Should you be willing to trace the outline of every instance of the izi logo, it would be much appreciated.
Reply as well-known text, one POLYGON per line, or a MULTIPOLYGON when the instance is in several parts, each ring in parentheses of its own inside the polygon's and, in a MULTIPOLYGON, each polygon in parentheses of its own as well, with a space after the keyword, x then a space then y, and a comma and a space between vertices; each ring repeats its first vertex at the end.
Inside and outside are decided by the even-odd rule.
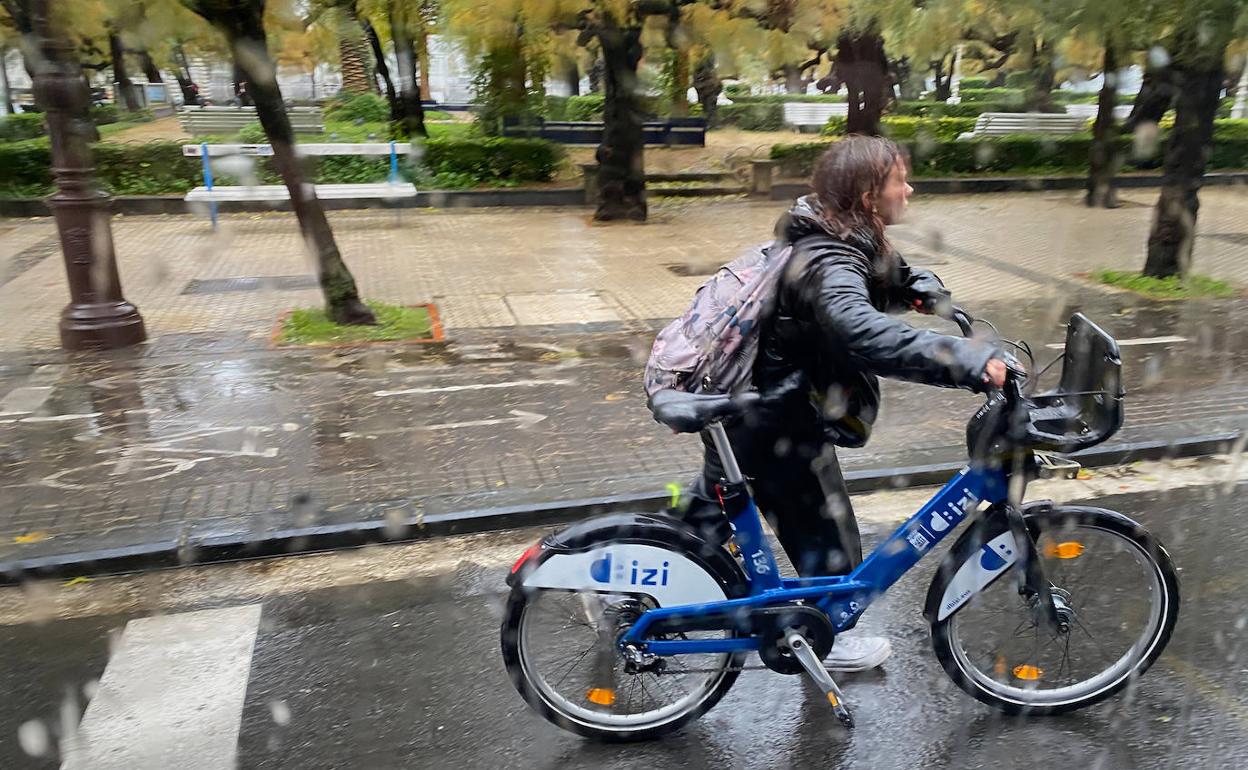
POLYGON ((608 584, 613 582, 641 586, 668 586, 670 564, 665 560, 660 567, 651 568, 643 565, 636 559, 627 564, 614 558, 609 550, 600 558, 590 564, 590 578, 599 583, 608 584))

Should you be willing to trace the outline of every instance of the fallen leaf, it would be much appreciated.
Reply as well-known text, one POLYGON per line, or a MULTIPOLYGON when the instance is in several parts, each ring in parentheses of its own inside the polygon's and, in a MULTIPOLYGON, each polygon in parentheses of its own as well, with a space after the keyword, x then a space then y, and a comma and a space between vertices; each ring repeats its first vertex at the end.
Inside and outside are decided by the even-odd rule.
POLYGON ((13 541, 17 544, 29 544, 42 542, 48 540, 50 536, 46 532, 38 531, 15 536, 13 541))

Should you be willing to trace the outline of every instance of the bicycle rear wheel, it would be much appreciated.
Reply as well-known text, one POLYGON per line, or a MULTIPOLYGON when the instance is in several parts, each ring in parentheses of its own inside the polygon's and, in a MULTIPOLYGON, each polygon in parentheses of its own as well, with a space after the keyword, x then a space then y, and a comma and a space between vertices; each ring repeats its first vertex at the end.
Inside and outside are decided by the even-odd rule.
POLYGON ((1089 706, 1118 692, 1149 667, 1163 651, 1177 620, 1179 601, 1178 579, 1168 554, 1152 536, 1125 516, 1100 509, 1065 507, 1028 515, 1027 524, 1035 541, 1060 614, 1070 627, 1067 632, 1052 633, 1041 619, 1038 600, 1021 592, 1015 566, 950 616, 931 625, 934 646, 939 662, 957 685, 976 699, 1009 713, 1058 714, 1089 706))
MULTIPOLYGON (((674 731, 712 708, 736 680, 742 656, 723 653, 694 654, 626 660, 616 640, 653 603, 638 595, 546 589, 513 589, 504 618, 503 647, 505 661, 522 696, 542 715, 559 726, 584 736, 613 741, 650 739, 674 731)), ((732 634, 727 631, 705 631, 665 637, 687 639, 715 639, 732 634)))

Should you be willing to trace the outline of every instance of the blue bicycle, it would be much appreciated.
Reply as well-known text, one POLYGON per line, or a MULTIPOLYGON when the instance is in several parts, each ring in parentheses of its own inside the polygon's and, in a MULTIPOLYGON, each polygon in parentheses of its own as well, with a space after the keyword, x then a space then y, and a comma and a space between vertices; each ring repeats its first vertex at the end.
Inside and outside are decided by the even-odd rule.
MULTIPOLYGON (((1079 313, 1068 324, 1061 380, 1057 390, 1027 396, 1022 367, 1013 367, 1003 390, 993 392, 970 420, 967 433, 970 463, 847 576, 782 579, 746 482, 739 469, 721 421, 747 413, 757 394, 736 397, 665 392, 651 400, 655 419, 681 432, 709 431, 723 461, 725 477, 717 490, 734 531, 727 547, 707 542, 683 522, 661 514, 612 514, 583 521, 539 541, 520 557, 507 580, 512 589, 502 623, 502 653, 513 682, 528 703, 553 723, 585 736, 611 740, 648 739, 675 730, 709 710, 731 687, 752 651, 767 669, 786 674, 806 673, 825 694, 840 722, 852 727, 853 719, 840 689, 821 664, 838 634, 852 627, 872 603, 967 519, 970 524, 943 557, 927 594, 924 613, 939 662, 957 686, 982 702, 1010 713, 1057 714, 1088 706, 1115 694, 1144 672, 1162 654, 1177 620, 1180 593, 1175 568, 1163 546, 1137 523, 1120 513, 1089 507, 1022 501, 1027 483, 1062 463, 1049 454, 1092 446, 1110 437, 1122 424, 1121 362, 1117 341, 1079 313)), ((954 317, 969 336, 974 320, 958 309, 954 317)))

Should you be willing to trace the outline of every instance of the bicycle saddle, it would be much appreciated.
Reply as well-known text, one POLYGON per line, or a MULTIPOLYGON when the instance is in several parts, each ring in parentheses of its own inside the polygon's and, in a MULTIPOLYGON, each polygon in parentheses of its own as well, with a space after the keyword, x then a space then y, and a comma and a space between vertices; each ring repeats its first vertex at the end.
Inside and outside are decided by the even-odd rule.
POLYGON ((673 390, 662 390, 650 398, 649 405, 655 420, 679 432, 690 433, 699 432, 712 422, 739 415, 759 400, 759 393, 749 392, 738 395, 696 394, 673 390))

